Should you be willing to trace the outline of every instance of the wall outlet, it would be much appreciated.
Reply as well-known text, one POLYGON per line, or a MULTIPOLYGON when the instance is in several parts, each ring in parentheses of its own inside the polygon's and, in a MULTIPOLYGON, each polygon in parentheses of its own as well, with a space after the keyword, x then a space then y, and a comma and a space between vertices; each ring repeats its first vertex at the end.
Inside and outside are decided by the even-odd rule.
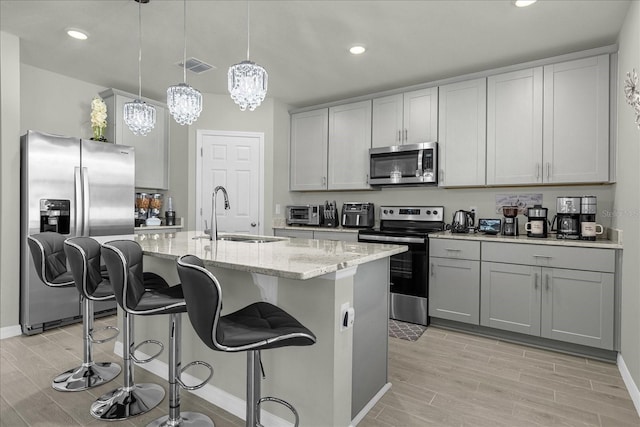
POLYGON ((341 332, 353 327, 354 322, 355 318, 355 310, 348 302, 341 305, 340 316, 340 330, 341 332))
POLYGON ((275 214, 278 215, 281 213, 281 206, 280 204, 276 204, 275 207, 275 214))

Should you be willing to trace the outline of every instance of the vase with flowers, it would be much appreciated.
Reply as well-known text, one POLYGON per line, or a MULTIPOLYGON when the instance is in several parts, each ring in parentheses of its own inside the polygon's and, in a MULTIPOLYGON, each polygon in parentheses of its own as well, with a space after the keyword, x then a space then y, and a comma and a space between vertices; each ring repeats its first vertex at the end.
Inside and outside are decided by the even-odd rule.
POLYGON ((107 142, 107 138, 103 135, 107 125, 107 108, 102 98, 96 96, 91 103, 91 125, 93 133, 93 137, 89 139, 97 141, 107 142))

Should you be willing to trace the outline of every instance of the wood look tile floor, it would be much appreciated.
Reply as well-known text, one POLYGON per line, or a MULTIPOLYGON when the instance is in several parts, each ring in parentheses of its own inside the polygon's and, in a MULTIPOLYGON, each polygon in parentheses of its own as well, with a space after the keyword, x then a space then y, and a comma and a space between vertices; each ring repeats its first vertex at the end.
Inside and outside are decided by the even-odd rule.
MULTIPOLYGON (((640 419, 615 365, 433 327, 429 327, 417 342, 389 338, 389 374, 392 387, 358 426, 364 427, 419 426, 503 426, 507 427, 546 426, 589 426, 612 427, 640 426, 640 419)), ((81 323, 51 330, 39 335, 14 337, 0 341, 0 426, 95 426, 108 424, 94 419, 88 413, 89 406, 97 397, 122 383, 122 374, 111 382, 92 390, 74 393, 59 393, 50 387, 51 378, 80 361, 82 356, 81 323)), ((181 392, 182 410, 205 413, 220 427, 244 426, 242 420, 188 392, 181 392)), ((149 413, 125 421, 108 423, 115 426, 142 426, 167 413, 166 399, 149 413)), ((94 346, 95 360, 122 362, 113 352, 113 343, 94 346)), ((165 380, 136 367, 136 382, 155 382, 166 387, 165 380)), ((96 327, 115 324, 115 317, 96 320, 96 327)))

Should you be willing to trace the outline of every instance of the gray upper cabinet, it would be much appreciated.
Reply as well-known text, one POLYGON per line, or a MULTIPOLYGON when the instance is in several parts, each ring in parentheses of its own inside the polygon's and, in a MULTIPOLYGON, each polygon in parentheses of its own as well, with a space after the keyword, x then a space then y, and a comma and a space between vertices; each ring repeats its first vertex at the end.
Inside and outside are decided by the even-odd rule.
POLYGON ((373 99, 372 148, 396 145, 438 141, 438 88, 434 87, 388 96, 373 99))
POLYGON ((488 77, 487 83, 487 185, 506 185, 542 183, 543 176, 542 171, 543 162, 542 153, 543 85, 543 67, 538 67, 488 77))
POLYGON ((293 114, 291 116, 290 155, 290 191, 327 190, 327 166, 328 144, 328 108, 323 108, 316 110, 293 114))
POLYGON ((472 186, 485 185, 486 121, 486 79, 482 78, 447 85, 439 87, 439 185, 447 187, 458 186, 472 186))
POLYGON ((599 56, 544 66, 544 107, 543 154, 545 183, 556 183, 608 182, 609 175, 609 55, 599 56))
POLYGON ((372 105, 371 100, 345 104, 329 108, 329 132, 328 155, 328 190, 352 190, 369 189, 368 179, 369 165, 369 150, 371 146, 371 133, 372 105))
POLYGON ((480 293, 480 242, 462 242, 439 239, 430 239, 429 258, 429 316, 477 325, 479 324, 480 293))
POLYGON ((169 174, 168 170, 169 162, 169 132, 168 128, 169 122, 168 112, 165 105, 156 101, 145 99, 143 100, 156 108, 156 123, 154 129, 145 136, 136 136, 128 129, 123 119, 125 103, 134 101, 137 96, 113 89, 109 89, 99 94, 104 100, 111 118, 108 122, 106 134, 107 139, 115 143, 135 147, 135 187, 162 190, 168 190, 169 174))

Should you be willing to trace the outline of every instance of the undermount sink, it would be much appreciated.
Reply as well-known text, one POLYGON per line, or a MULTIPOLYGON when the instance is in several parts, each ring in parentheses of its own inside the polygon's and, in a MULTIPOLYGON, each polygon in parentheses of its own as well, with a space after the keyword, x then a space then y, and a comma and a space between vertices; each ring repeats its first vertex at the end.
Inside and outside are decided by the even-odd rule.
MULTIPOLYGON (((267 243, 280 241, 287 240, 286 238, 272 237, 257 236, 243 235, 224 235, 222 236, 218 236, 218 240, 222 241, 226 241, 248 243, 267 243)), ((201 235, 193 237, 194 240, 199 239, 209 239, 209 235, 201 235)))
POLYGON ((259 236, 247 236, 229 235, 224 236, 219 236, 217 240, 226 241, 238 242, 251 243, 264 243, 275 242, 284 240, 285 239, 259 236))

